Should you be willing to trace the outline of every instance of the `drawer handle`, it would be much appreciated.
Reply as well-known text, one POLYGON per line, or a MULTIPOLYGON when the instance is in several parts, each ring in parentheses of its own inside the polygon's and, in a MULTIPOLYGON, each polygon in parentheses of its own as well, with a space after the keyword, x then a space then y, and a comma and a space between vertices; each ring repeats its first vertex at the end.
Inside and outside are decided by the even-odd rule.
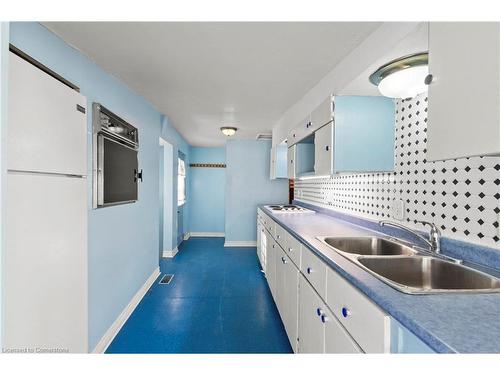
POLYGON ((309 274, 311 274, 313 271, 311 267, 307 267, 306 272, 309 274))
POLYGON ((351 315, 351 311, 347 308, 346 307, 342 307, 341 312, 343 317, 346 318, 351 315))
POLYGON ((322 313, 321 318, 322 323, 326 323, 328 321, 328 317, 324 314, 323 315, 322 313))
POLYGON ((324 313, 323 312, 321 308, 317 308, 316 312, 318 316, 320 316, 324 313))

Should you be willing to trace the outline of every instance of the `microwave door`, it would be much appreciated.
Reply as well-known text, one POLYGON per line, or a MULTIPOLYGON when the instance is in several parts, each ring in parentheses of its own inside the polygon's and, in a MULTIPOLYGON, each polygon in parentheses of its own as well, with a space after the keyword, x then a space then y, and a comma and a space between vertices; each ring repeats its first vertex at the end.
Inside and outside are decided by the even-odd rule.
POLYGON ((138 185, 136 175, 138 168, 138 154, 137 150, 121 143, 100 135, 101 149, 102 166, 101 170, 102 176, 100 189, 102 195, 99 199, 101 205, 110 205, 136 201, 138 197, 138 185))

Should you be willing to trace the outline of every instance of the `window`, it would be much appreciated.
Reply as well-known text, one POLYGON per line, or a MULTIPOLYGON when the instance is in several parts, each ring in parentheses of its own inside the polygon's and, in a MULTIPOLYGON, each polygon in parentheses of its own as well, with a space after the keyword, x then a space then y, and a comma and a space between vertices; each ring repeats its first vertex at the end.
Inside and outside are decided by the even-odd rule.
POLYGON ((178 206, 182 206, 186 201, 186 176, 185 163, 183 159, 179 158, 178 159, 178 206))

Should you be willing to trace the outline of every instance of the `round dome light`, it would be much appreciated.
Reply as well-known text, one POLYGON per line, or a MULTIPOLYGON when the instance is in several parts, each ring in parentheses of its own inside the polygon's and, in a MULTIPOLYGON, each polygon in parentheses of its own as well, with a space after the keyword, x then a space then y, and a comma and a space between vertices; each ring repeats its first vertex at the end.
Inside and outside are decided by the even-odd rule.
POLYGON ((410 98, 427 91, 426 77, 428 76, 428 53, 419 53, 394 60, 382 66, 370 76, 370 82, 377 86, 380 92, 384 96, 394 98, 410 98))
POLYGON ((223 134, 229 137, 234 135, 236 133, 237 129, 236 127, 221 127, 220 129, 223 134))

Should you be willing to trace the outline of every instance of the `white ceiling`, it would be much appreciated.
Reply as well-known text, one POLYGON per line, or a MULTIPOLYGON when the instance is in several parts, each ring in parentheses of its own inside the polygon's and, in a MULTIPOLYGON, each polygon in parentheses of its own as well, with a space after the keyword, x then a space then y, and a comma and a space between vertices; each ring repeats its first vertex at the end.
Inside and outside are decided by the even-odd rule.
POLYGON ((219 131, 220 126, 233 125, 239 128, 236 138, 254 139, 258 133, 270 133, 273 125, 280 117, 284 111, 296 102, 381 23, 338 22, 314 23, 182 23, 159 22, 155 23, 127 22, 49 22, 44 25, 95 61, 98 65, 124 82, 131 88, 146 98, 159 110, 167 115, 173 125, 190 144, 198 146, 219 146, 225 143, 225 138, 219 131))

